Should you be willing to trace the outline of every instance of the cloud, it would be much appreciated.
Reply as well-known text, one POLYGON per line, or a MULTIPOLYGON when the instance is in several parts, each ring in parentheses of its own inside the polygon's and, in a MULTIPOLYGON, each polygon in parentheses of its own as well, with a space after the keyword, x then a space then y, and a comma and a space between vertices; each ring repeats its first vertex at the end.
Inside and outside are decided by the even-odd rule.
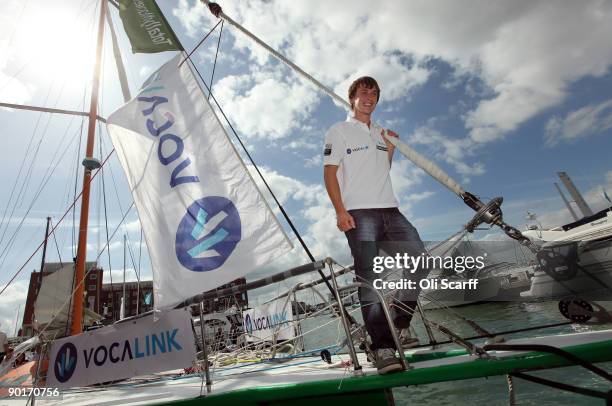
POLYGON ((582 138, 601 134, 612 128, 612 99, 600 103, 588 105, 572 112, 568 113, 565 117, 555 116, 549 120, 546 126, 546 142, 548 146, 553 146, 561 142, 572 142, 582 138))
POLYGON ((318 155, 315 155, 310 158, 306 159, 304 165, 306 168, 317 167, 322 167, 322 159, 321 154, 316 154, 318 155))
POLYGON ((417 128, 409 137, 409 142, 413 144, 418 144, 427 146, 433 152, 438 160, 442 160, 454 167, 457 172, 463 176, 463 181, 467 182, 471 176, 483 175, 484 171, 484 165, 479 162, 473 162, 474 150, 476 146, 476 142, 467 137, 461 138, 452 138, 443 134, 434 128, 432 123, 436 121, 431 120, 427 125, 417 128))
POLYGON ((192 3, 187 0, 179 0, 178 7, 172 10, 172 14, 180 20, 188 36, 193 37, 199 36, 202 32, 202 22, 211 22, 214 17, 212 17, 206 6, 202 5, 199 1, 192 3))
POLYGON ((13 336, 15 323, 15 318, 17 310, 21 304, 18 326, 19 329, 22 323, 29 282, 25 280, 15 280, 0 296, 0 330, 6 333, 9 337, 13 336))
POLYGON ((411 202, 419 202, 425 200, 434 195, 435 195, 435 192, 431 191, 423 191, 425 192, 415 193, 408 196, 407 200, 411 202))
MULTIPOLYGON (((370 2, 350 0, 330 2, 314 0, 307 2, 258 1, 224 3, 224 11, 265 41, 343 96, 350 80, 358 75, 369 73, 380 78, 382 89, 382 110, 389 101, 409 98, 412 92, 432 78, 437 61, 448 64, 452 72, 441 80, 454 88, 464 82, 466 95, 474 98, 462 115, 464 132, 452 138, 444 137, 443 158, 465 177, 484 174, 484 166, 479 163, 466 163, 454 149, 476 149, 488 143, 501 140, 528 120, 564 102, 572 83, 586 76, 598 77, 607 73, 612 62, 612 46, 608 40, 612 35, 612 3, 599 0, 579 2, 567 1, 555 2, 526 0, 500 3, 477 0, 465 2, 439 1, 421 3, 417 2, 379 1, 374 13, 370 2), (473 92, 475 82, 481 90, 473 92)), ((275 138, 281 137, 308 117, 301 105, 284 102, 274 112, 260 106, 261 91, 269 89, 274 101, 280 101, 283 95, 294 99, 293 84, 285 78, 272 85, 263 77, 248 84, 249 89, 259 87, 256 92, 228 92, 228 100, 237 99, 233 110, 238 113, 237 121, 246 120, 244 129, 253 134, 275 138), (279 129, 271 128, 264 117, 269 113, 279 129), (257 98, 252 104, 243 98, 248 96, 257 98), (279 118, 284 114, 288 121, 279 118)), ((185 0, 181 0, 175 14, 191 34, 204 35, 198 25, 207 27, 213 20, 204 6, 185 0)), ((234 49, 250 58, 253 64, 268 68, 277 66, 266 52, 235 30, 227 29, 234 40, 234 49)))
POLYGON ((387 54, 388 55, 374 56, 363 64, 356 68, 356 70, 336 86, 334 91, 348 100, 348 90, 351 83, 360 76, 370 76, 375 77, 381 88, 381 97, 385 102, 394 101, 400 98, 404 98, 414 89, 418 86, 424 84, 429 78, 430 72, 423 66, 413 63, 407 67, 406 63, 399 55, 387 54))
MULTIPOLYGON (((301 201, 308 205, 318 201, 319 197, 324 191, 322 185, 310 184, 305 183, 297 179, 281 174, 276 171, 266 167, 259 167, 262 174, 281 204, 285 204, 290 199, 297 201, 301 201)), ((255 173, 253 168, 249 164, 248 168, 252 172, 258 188, 263 192, 265 196, 270 195, 259 176, 255 173)))
POLYGON ((277 139, 285 137, 293 130, 299 128, 304 121, 310 116, 318 100, 318 96, 312 88, 296 78, 285 77, 270 70, 256 70, 249 74, 227 76, 218 81, 215 86, 215 95, 226 112, 236 125, 239 131, 249 137, 255 137, 267 139, 277 139))
POLYGON ((534 2, 522 2, 514 9, 523 11, 517 14, 511 13, 510 18, 503 22, 491 37, 485 38, 475 56, 479 62, 481 76, 494 93, 494 97, 481 101, 477 107, 467 115, 466 124, 472 139, 477 142, 492 141, 515 129, 526 120, 563 101, 567 95, 567 85, 586 75, 599 76, 605 74, 612 61, 612 48, 606 40, 612 33, 611 27, 604 21, 612 16, 612 5, 606 2, 594 1, 579 4, 568 1, 555 4, 544 1, 534 2))
POLYGON ((406 159, 397 158, 400 154, 396 151, 396 157, 394 158, 390 173, 394 192, 401 202, 404 198, 408 198, 414 194, 414 189, 419 185, 426 174, 419 168, 418 168, 406 159))

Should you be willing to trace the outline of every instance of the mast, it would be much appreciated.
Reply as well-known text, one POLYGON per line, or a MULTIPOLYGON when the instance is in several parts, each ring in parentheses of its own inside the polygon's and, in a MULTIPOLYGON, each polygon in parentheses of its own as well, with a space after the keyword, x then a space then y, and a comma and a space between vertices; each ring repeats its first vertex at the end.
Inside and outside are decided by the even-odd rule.
POLYGON ((586 202, 569 176, 566 172, 557 172, 558 176, 576 203, 584 218, 585 217, 593 215, 593 213, 591 209, 586 202))
POLYGON ((575 222, 576 220, 577 222, 578 218, 572 207, 559 186, 555 181, 554 184, 562 199, 569 211, 573 218, 575 222))
POLYGON ((124 233, 123 243, 124 241, 123 248, 123 274, 122 295, 121 306, 120 319, 123 319, 126 315, 126 260, 126 241, 127 239, 125 234, 124 233))
POLYGON ((100 81, 101 59, 102 51, 103 47, 104 27, 107 4, 107 0, 101 0, 100 5, 100 13, 97 38, 96 56, 93 77, 88 126, 88 134, 85 159, 82 161, 85 167, 83 180, 82 199, 79 228, 79 236, 77 252, 77 260, 75 274, 75 286, 73 290, 73 307, 71 327, 71 335, 81 334, 82 330, 82 324, 83 302, 86 255, 87 236, 91 175, 92 170, 97 168, 101 165, 93 157, 95 134, 95 128, 97 121, 98 92, 100 81))
MULTIPOLYGON (((45 263, 47 246, 48 242, 49 230, 50 225, 51 217, 47 217, 47 219, 45 235, 43 246, 43 250, 42 254, 40 270, 41 276, 43 271, 45 263)), ((41 282, 42 280, 42 275, 41 277, 41 282)))
POLYGON ((18 335, 18 325, 20 313, 21 304, 19 304, 17 310, 15 318, 14 329, 13 337, 17 337, 18 335))

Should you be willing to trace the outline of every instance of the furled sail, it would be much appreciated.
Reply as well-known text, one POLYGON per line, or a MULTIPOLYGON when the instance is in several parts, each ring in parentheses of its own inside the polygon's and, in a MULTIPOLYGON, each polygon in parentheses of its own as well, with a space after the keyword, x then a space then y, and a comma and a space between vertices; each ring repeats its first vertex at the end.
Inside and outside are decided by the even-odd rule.
MULTIPOLYGON (((54 338, 63 337, 69 330, 67 327, 70 314, 70 298, 72 293, 74 273, 74 264, 68 263, 59 269, 43 277, 40 289, 34 304, 34 321, 36 322, 38 331, 43 331, 45 336, 54 338)), ((84 320, 85 326, 103 318, 92 310, 84 308, 84 320)))
POLYGON ((183 55, 179 54, 150 76, 136 97, 109 117, 108 130, 128 180, 140 218, 150 255, 154 282, 154 297, 156 306, 161 308, 173 306, 192 296, 211 289, 244 275, 290 250, 291 244, 255 184, 198 84, 188 64, 178 65, 183 55))

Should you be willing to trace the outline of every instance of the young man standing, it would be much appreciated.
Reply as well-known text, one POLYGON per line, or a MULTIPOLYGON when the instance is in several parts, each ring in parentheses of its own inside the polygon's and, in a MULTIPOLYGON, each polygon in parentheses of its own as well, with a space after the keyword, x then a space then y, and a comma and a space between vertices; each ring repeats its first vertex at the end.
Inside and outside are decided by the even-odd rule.
MULTIPOLYGON (((348 94, 352 110, 346 121, 338 123, 331 127, 325 137, 324 162, 324 180, 328 194, 336 212, 338 229, 345 233, 354 259, 355 271, 359 281, 370 283, 381 276, 373 272, 373 257, 380 255, 379 250, 383 244, 386 255, 392 256, 398 253, 418 256, 426 251, 416 230, 398 210, 398 203, 393 191, 389 173, 395 147, 383 137, 383 131, 393 137, 399 137, 395 132, 383 129, 380 125, 371 121, 371 116, 377 105, 381 92, 376 81, 370 77, 361 77, 351 84, 348 94)), ((369 290, 360 288, 359 295, 364 323, 372 341, 371 347, 375 354, 377 370, 382 374, 397 371, 401 369, 395 346, 381 306, 375 294, 369 290)), ((419 342, 409 336, 409 327, 419 290, 417 289, 401 299, 405 311, 394 312, 394 324, 401 332, 404 347, 414 346, 419 342)))

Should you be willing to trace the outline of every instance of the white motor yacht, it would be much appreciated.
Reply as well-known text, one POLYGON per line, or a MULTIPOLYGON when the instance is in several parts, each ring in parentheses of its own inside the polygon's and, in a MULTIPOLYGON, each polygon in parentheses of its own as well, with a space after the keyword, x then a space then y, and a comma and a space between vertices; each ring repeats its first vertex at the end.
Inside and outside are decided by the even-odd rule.
POLYGON ((576 249, 576 266, 573 273, 571 269, 566 275, 574 274, 570 277, 555 279, 541 268, 537 266, 530 290, 520 294, 524 297, 537 298, 559 297, 577 294, 599 300, 612 299, 612 206, 595 214, 562 226, 548 230, 531 229, 522 233, 536 243, 541 243, 543 248, 562 253, 571 249, 576 249))

